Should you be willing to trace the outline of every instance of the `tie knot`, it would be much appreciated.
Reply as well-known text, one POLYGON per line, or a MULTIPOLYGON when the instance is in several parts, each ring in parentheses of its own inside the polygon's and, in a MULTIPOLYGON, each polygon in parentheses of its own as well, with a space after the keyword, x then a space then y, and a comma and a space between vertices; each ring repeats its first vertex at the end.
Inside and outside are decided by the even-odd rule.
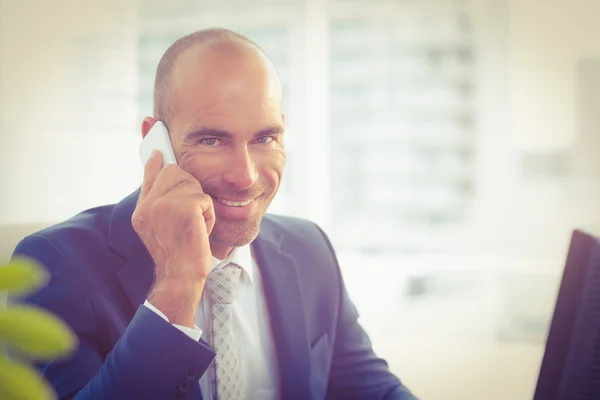
POLYGON ((208 291, 210 298, 213 303, 228 304, 233 303, 235 295, 235 289, 239 281, 241 272, 241 268, 234 264, 229 264, 221 268, 213 269, 208 275, 205 286, 208 291))

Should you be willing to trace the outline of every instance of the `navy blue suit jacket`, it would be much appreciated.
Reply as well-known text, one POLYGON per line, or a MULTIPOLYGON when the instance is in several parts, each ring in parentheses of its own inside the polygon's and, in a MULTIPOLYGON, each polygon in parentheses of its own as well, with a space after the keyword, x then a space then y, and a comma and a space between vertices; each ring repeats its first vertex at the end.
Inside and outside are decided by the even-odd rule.
MULTIPOLYGON (((38 366, 62 399, 94 400, 145 399, 201 399, 198 381, 214 358, 214 352, 207 343, 194 341, 142 305, 153 281, 153 261, 130 224, 139 190, 119 203, 87 210, 63 222, 26 237, 17 246, 13 255, 31 257, 45 266, 51 275, 50 283, 39 292, 23 300, 50 310, 69 324, 79 338, 77 349, 69 358, 38 366)), ((346 292, 334 252, 326 235, 314 223, 294 218, 266 215, 253 246, 264 282, 264 290, 281 373, 281 388, 284 399, 415 399, 388 369, 386 362, 375 355, 368 337, 357 321, 357 313, 346 292)))

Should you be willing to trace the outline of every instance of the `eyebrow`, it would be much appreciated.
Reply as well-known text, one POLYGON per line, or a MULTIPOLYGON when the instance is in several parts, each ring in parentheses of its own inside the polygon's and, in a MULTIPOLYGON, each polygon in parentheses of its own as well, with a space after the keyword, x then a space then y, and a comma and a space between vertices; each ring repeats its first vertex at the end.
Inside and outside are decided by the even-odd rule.
MULTIPOLYGON (((216 137, 221 138, 230 139, 234 137, 234 135, 228 131, 217 128, 209 127, 204 127, 199 129, 191 131, 185 135, 186 139, 191 140, 200 138, 211 137, 216 137)), ((253 136, 253 138, 263 136, 276 135, 283 134, 285 130, 281 125, 273 125, 273 126, 263 129, 257 132, 253 136)))

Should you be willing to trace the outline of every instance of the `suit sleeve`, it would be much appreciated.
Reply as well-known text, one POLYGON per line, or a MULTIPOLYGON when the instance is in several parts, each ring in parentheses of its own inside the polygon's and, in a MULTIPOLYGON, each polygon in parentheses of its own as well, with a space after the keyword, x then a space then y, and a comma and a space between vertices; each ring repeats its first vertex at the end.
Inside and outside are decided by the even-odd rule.
POLYGON ((68 358, 36 365, 54 389, 59 399, 95 400, 114 399, 154 399, 183 398, 205 371, 214 358, 214 352, 205 343, 194 341, 145 306, 141 305, 123 334, 112 349, 106 349, 102 326, 105 322, 98 319, 86 284, 91 278, 85 275, 86 269, 75 265, 76 261, 67 258, 59 248, 45 236, 33 235, 21 240, 12 256, 27 257, 35 260, 47 269, 50 275, 49 285, 34 294, 16 301, 27 303, 46 309, 67 323, 77 336, 78 342, 76 349, 68 358))
POLYGON ((418 400, 406 386, 394 375, 389 371, 387 362, 375 354, 369 336, 358 321, 359 315, 347 292, 332 245, 324 232, 318 228, 326 241, 338 271, 340 295, 338 317, 337 321, 328 389, 328 398, 335 399, 374 399, 397 400, 418 400))

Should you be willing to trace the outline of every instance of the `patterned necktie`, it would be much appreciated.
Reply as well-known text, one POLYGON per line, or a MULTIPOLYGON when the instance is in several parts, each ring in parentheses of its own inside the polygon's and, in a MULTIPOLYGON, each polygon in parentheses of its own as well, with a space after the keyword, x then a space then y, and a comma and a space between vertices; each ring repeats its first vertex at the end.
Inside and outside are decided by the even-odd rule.
POLYGON ((209 274, 206 283, 211 302, 212 332, 212 345, 216 353, 213 365, 213 377, 212 381, 213 399, 218 400, 237 400, 242 399, 242 379, 237 347, 233 333, 233 303, 235 295, 235 289, 240 277, 241 268, 234 264, 229 264, 222 268, 213 269, 209 274))

